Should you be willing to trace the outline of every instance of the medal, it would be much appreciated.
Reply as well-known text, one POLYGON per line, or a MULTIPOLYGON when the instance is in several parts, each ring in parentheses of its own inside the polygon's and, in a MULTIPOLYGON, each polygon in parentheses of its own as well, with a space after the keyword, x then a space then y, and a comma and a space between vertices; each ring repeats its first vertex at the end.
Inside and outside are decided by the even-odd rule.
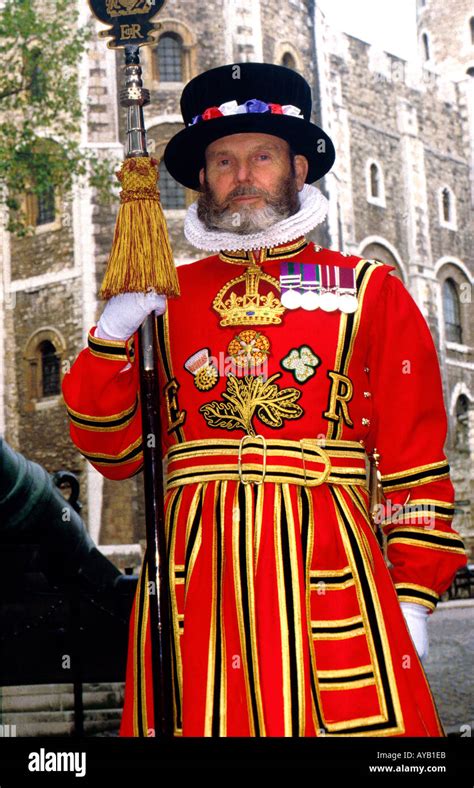
POLYGON ((280 277, 281 295, 280 300, 282 305, 289 310, 301 308, 307 311, 314 311, 319 308, 324 311, 331 312, 338 310, 346 314, 354 313, 358 309, 357 290, 354 269, 345 267, 297 263, 282 263, 280 277))
POLYGON ((339 300, 335 293, 327 290, 323 292, 320 298, 320 306, 323 311, 331 312, 336 310, 339 306, 339 300))
POLYGON ((320 307, 320 297, 318 293, 314 290, 307 290, 302 294, 301 299, 301 306, 304 310, 309 311, 314 311, 320 307))
POLYGON ((339 309, 346 314, 353 313, 358 309, 358 301, 356 296, 355 269, 343 268, 339 268, 337 271, 337 284, 339 309))
POLYGON ((280 280, 281 292, 280 302, 287 309, 292 310, 301 307, 301 294, 300 290, 301 284, 301 273, 298 267, 293 263, 282 263, 281 268, 280 280))
POLYGON ((294 289, 284 290, 280 299, 281 302, 284 307, 290 310, 296 309, 302 305, 302 294, 297 290, 294 289))
POLYGON ((339 309, 343 312, 348 314, 353 313, 357 310, 358 306, 358 301, 355 295, 351 295, 346 293, 340 295, 338 300, 339 304, 339 309))
POLYGON ((218 382, 219 376, 218 371, 210 359, 210 353, 208 348, 203 348, 193 354, 185 361, 184 365, 185 369, 193 375, 194 379, 194 384, 199 391, 207 391, 213 388, 218 382))

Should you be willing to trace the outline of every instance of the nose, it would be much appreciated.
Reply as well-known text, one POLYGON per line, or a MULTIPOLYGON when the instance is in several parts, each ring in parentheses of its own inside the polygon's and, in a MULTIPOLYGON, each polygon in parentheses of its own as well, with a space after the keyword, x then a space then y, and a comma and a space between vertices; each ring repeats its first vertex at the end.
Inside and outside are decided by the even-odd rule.
POLYGON ((240 183, 244 182, 248 182, 250 177, 250 167, 247 161, 243 160, 236 164, 235 176, 237 181, 240 183))

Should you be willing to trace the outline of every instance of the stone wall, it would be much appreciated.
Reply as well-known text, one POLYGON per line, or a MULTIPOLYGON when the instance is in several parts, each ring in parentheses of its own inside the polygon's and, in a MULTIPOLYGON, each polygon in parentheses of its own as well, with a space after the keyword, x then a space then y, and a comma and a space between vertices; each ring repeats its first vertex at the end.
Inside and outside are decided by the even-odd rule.
MULTIPOLYGON (((163 31, 179 33, 185 45, 183 83, 159 82, 155 46, 141 52, 145 86, 151 90, 152 102, 145 110, 150 153, 160 159, 166 143, 182 126, 179 102, 185 82, 206 69, 228 63, 249 60, 281 63, 283 57, 291 57, 312 88, 314 121, 320 123, 335 141, 337 157, 333 170, 319 186, 330 198, 329 218, 308 237, 323 245, 363 255, 377 249, 377 256, 395 265, 428 320, 439 353, 449 425, 447 448, 456 488, 459 527, 472 544, 474 531, 471 504, 474 482, 471 471, 474 448, 474 412, 470 410, 470 455, 456 450, 455 400, 462 389, 474 404, 472 315, 468 298, 463 303, 463 347, 446 343, 442 313, 441 284, 448 275, 471 286, 473 271, 472 232, 469 228, 471 204, 469 113, 465 75, 471 51, 465 48, 468 1, 445 4, 431 0, 419 11, 419 31, 426 28, 432 37, 435 67, 420 69, 359 40, 330 29, 314 0, 227 0, 202 4, 168 0, 160 19, 163 31), (373 159, 381 168, 385 198, 383 206, 367 200, 367 166, 373 159), (456 209, 456 230, 440 224, 439 193, 446 185, 451 189, 456 209), (465 80, 455 84, 446 80, 446 75, 465 80)), ((61 397, 36 404, 29 395, 24 353, 33 332, 44 329, 55 331, 62 338, 64 360, 72 362, 86 343, 87 333, 104 308, 97 298, 109 254, 118 203, 102 205, 96 193, 85 182, 78 184, 72 195, 62 195, 56 227, 22 240, 4 238, 0 250, 3 279, 0 319, 3 348, 0 358, 0 400, 6 437, 14 447, 53 471, 64 467, 80 474, 84 516, 94 538, 105 545, 142 543, 145 535, 142 474, 122 483, 104 480, 81 458, 69 440, 67 417, 61 397)), ((117 105, 124 53, 107 50, 103 41, 93 40, 81 66, 81 93, 87 113, 81 140, 101 155, 120 162, 125 135, 125 113, 117 105)), ((187 243, 183 233, 184 210, 165 211, 176 262, 182 265, 203 255, 187 243)), ((186 192, 186 206, 197 196, 194 192, 186 192)), ((88 9, 81 3, 84 19, 88 9)))

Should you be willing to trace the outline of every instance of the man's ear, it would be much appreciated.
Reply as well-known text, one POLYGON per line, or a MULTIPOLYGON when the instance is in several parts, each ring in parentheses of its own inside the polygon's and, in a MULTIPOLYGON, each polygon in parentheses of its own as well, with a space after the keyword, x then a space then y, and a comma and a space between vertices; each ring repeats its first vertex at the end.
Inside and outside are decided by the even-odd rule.
POLYGON ((200 169, 199 174, 199 179, 201 186, 204 184, 205 180, 205 171, 204 167, 200 169))
POLYGON ((296 178, 297 187, 300 192, 303 187, 308 171, 309 167, 307 159, 303 154, 297 154, 294 159, 296 178))

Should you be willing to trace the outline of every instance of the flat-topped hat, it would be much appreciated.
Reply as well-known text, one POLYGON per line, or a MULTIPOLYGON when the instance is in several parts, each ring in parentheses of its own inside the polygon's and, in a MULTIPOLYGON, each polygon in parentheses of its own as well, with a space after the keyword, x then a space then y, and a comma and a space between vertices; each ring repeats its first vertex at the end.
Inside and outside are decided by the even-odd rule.
POLYGON ((199 172, 205 163, 205 150, 209 144, 222 137, 238 133, 253 132, 270 134, 286 140, 296 154, 302 154, 307 158, 309 167, 306 182, 311 183, 325 175, 333 165, 335 158, 334 146, 328 135, 310 120, 312 104, 310 85, 296 70, 272 64, 246 62, 226 65, 208 70, 192 79, 184 88, 180 104, 185 127, 168 142, 164 152, 164 160, 167 170, 177 181, 186 187, 200 191, 199 172))

